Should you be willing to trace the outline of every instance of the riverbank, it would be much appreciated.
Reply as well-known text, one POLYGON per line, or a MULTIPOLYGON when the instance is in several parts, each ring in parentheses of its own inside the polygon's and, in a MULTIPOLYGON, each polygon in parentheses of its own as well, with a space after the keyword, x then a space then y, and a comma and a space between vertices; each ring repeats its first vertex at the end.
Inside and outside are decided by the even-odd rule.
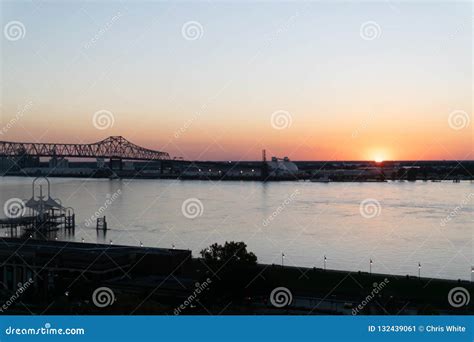
POLYGON ((386 161, 382 162, 364 161, 299 161, 291 162, 291 169, 283 167, 274 169, 276 164, 267 164, 260 161, 192 161, 178 160, 146 161, 124 161, 116 165, 93 162, 70 161, 53 167, 50 163, 41 162, 38 160, 30 165, 20 167, 17 163, 0 166, 0 174, 8 176, 23 176, 32 177, 43 176, 52 177, 91 178, 156 179, 169 179, 225 181, 229 180, 252 181, 311 180, 317 182, 382 182, 387 180, 408 181, 434 181, 449 180, 454 181, 471 180, 474 173, 474 161, 386 161))
POLYGON ((4 288, 0 292, 0 299, 9 306, 2 309, 9 314, 195 314, 201 315, 216 314, 419 314, 444 314, 461 315, 474 313, 472 305, 453 306, 449 296, 453 288, 462 288, 472 294, 473 282, 398 276, 383 274, 374 274, 260 264, 254 265, 227 264, 211 265, 198 258, 192 258, 190 251, 182 250, 66 242, 13 239, 2 238, 0 242, 3 247, 0 255, 4 288), (98 294, 101 290, 104 297, 99 301, 98 294))

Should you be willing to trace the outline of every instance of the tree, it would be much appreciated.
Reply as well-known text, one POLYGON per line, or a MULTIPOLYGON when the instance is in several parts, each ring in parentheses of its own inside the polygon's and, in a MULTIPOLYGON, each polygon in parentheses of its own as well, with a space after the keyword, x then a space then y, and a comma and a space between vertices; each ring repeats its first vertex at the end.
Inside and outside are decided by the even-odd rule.
POLYGON ((247 245, 243 242, 236 242, 232 241, 230 242, 225 242, 224 246, 215 243, 208 248, 202 250, 200 253, 202 257, 206 263, 215 264, 238 265, 256 265, 257 261, 257 258, 255 254, 247 251, 247 245))

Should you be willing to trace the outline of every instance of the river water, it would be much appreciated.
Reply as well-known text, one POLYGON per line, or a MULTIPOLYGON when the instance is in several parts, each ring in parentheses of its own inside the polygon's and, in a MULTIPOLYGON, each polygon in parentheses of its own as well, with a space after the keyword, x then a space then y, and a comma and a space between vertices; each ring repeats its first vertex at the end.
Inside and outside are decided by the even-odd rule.
MULTIPOLYGON (((203 249, 215 242, 244 241, 257 256, 259 262, 281 264, 282 258, 285 265, 312 267, 323 267, 325 255, 327 259, 327 268, 369 272, 369 261, 372 260, 372 272, 418 275, 418 263, 421 263, 421 275, 434 278, 471 279, 473 260, 474 183, 430 182, 344 183, 276 182, 269 183, 228 181, 224 182, 164 180, 122 180, 51 178, 51 197, 61 199, 63 205, 75 208, 77 226, 75 236, 67 237, 58 232, 58 239, 108 243, 151 246, 192 250, 195 256, 203 249), (94 218, 106 215, 109 229, 106 236, 97 235, 94 218)), ((0 204, 12 198, 27 199, 31 197, 32 178, 2 177, 0 181, 0 204)))

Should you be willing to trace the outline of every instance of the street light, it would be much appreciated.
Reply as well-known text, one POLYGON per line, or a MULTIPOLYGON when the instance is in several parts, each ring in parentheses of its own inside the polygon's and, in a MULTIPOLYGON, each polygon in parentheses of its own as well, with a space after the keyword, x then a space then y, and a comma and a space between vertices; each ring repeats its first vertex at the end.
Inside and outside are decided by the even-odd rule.
POLYGON ((282 251, 281 257, 282 255, 282 268, 284 265, 284 261, 285 255, 282 251))
POLYGON ((369 268, 370 275, 372 272, 372 266, 373 262, 372 259, 370 259, 369 268))
POLYGON ((419 261, 418 266, 418 275, 420 279, 421 277, 421 264, 419 261))
POLYGON ((326 270, 326 265, 327 259, 326 255, 324 255, 324 270, 326 270))

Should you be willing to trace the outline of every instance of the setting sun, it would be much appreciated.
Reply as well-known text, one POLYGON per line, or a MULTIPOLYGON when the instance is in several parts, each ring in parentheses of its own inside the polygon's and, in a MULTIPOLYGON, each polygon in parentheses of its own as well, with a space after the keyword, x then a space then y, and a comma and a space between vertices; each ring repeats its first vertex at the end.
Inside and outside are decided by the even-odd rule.
POLYGON ((377 163, 381 163, 385 161, 390 159, 389 156, 390 153, 388 152, 386 148, 375 148, 377 149, 373 149, 368 153, 366 154, 370 157, 368 159, 375 161, 377 163))
POLYGON ((375 157, 374 160, 376 163, 382 163, 384 160, 384 158, 382 157, 375 157))

